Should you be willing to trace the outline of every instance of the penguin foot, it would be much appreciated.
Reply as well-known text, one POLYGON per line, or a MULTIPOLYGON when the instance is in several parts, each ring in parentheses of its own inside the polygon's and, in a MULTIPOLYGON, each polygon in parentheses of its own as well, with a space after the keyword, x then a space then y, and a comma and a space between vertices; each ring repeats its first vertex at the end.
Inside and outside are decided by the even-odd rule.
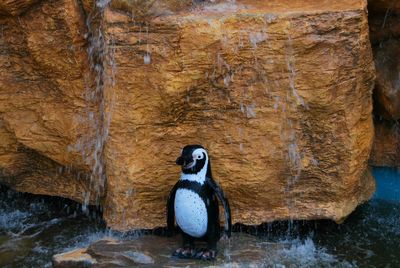
POLYGON ((196 251, 194 249, 187 247, 183 248, 178 248, 172 255, 179 258, 186 259, 193 258, 194 255, 195 257, 196 251))
POLYGON ((215 260, 217 255, 217 251, 216 250, 206 249, 202 249, 198 250, 195 256, 196 259, 198 259, 206 261, 211 261, 215 260))

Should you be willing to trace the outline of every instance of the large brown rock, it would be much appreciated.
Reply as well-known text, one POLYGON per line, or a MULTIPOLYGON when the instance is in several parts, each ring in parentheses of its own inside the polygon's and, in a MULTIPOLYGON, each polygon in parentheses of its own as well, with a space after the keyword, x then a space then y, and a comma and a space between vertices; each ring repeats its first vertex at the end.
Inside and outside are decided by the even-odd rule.
POLYGON ((39 2, 41 0, 2 0, 0 3, 0 15, 6 15, 17 16, 26 11, 34 4, 39 2))
POLYGON ((375 120, 375 135, 372 152, 371 153, 370 164, 374 166, 393 167, 400 167, 400 130, 399 123, 385 120, 375 120))
POLYGON ((374 49, 374 54, 376 70, 376 85, 374 93, 375 107, 375 113, 378 115, 390 120, 400 120, 400 39, 390 39, 390 40, 383 42, 374 49))
POLYGON ((264 1, 246 0, 212 4, 207 1, 199 5, 173 6, 174 1, 158 1, 157 9, 145 8, 134 12, 116 1, 87 30, 85 21, 94 5, 93 1, 48 1, 37 3, 18 17, 2 17, 0 67, 3 74, 0 78, 0 154, 1 181, 21 191, 69 197, 82 202, 91 189, 89 176, 94 166, 94 145, 101 141, 95 134, 106 136, 107 131, 95 131, 100 126, 109 127, 104 159, 107 177, 106 192, 101 192, 105 220, 114 229, 151 228, 165 224, 165 204, 169 191, 180 176, 174 161, 185 144, 200 143, 207 147, 211 156, 215 178, 222 186, 230 200, 234 221, 252 225, 275 220, 329 218, 340 222, 358 205, 370 197, 374 189, 374 181, 366 169, 373 136, 371 93, 374 79, 374 71, 369 41, 365 0, 337 1, 321 5, 320 1, 264 1), (86 97, 93 89, 96 72, 91 72, 85 35, 89 31, 92 35, 101 24, 109 56, 95 58, 104 62, 106 76, 100 75, 103 99, 86 97), (170 12, 157 12, 164 5, 171 5, 170 12), (147 14, 142 21, 135 20, 135 14, 147 14), (34 175, 24 176, 19 167, 34 175))
POLYGON ((89 185, 85 176, 88 176, 84 172, 61 165, 53 160, 42 155, 36 151, 26 147, 18 141, 13 133, 9 131, 4 122, 0 119, 0 182, 9 186, 19 191, 45 195, 54 195, 72 199, 78 202, 84 202, 85 197, 89 198, 92 203, 95 201, 93 197, 87 195, 89 185))
POLYGON ((376 87, 374 91, 374 106, 375 114, 388 120, 400 120, 400 29, 400 1, 376 0, 368 0, 370 33, 377 75, 376 83, 376 87))
POLYGON ((384 14, 389 13, 394 14, 392 13, 399 14, 400 14, 400 2, 391 0, 368 0, 368 8, 369 10, 374 12, 375 13, 379 13, 384 14))
POLYGON ((116 229, 151 228, 165 224, 165 204, 169 191, 180 176, 174 161, 184 144, 202 143, 210 152, 215 179, 222 185, 231 203, 234 222, 250 224, 289 218, 306 219, 329 218, 339 221, 348 215, 357 205, 370 197, 374 188, 373 179, 365 173, 373 135, 371 112, 371 91, 373 86, 374 72, 368 36, 367 16, 364 1, 338 1, 320 6, 318 1, 295 2, 291 1, 237 1, 233 3, 208 5, 173 15, 154 17, 144 25, 134 23, 128 14, 107 9, 105 14, 107 39, 110 45, 116 44, 114 57, 117 64, 116 83, 109 96, 113 112, 105 154, 107 166, 107 192, 104 214, 108 224, 116 229))
POLYGON ((398 121, 400 118, 400 23, 400 1, 378 0, 368 0, 368 7, 369 13, 370 35, 376 69, 376 86, 373 93, 374 99, 374 113, 376 117, 375 124, 375 136, 373 149, 371 153, 371 157, 370 164, 377 166, 400 166, 400 155, 398 129, 398 121))
POLYGON ((0 63, 1 74, 0 79, 0 117, 3 131, 8 134, 8 139, 1 139, 2 146, 8 150, 1 156, 11 159, 19 165, 8 165, 9 162, 0 161, 0 167, 5 174, 20 172, 22 177, 8 177, 4 179, 9 185, 22 191, 69 197, 83 202, 84 192, 89 190, 84 185, 88 184, 88 173, 90 173, 91 145, 88 141, 93 140, 94 127, 88 119, 96 104, 86 100, 85 95, 93 80, 90 75, 84 35, 86 30, 84 16, 77 1, 45 1, 34 6, 21 17, 0 17, 2 27, 0 63), (18 171, 21 165, 27 167, 21 170, 34 174, 23 178, 23 172, 18 171), (61 176, 60 170, 68 170, 71 175, 61 176), (28 155, 20 152, 17 148, 29 151, 28 155), (9 139, 13 140, 13 145, 8 145, 9 139))

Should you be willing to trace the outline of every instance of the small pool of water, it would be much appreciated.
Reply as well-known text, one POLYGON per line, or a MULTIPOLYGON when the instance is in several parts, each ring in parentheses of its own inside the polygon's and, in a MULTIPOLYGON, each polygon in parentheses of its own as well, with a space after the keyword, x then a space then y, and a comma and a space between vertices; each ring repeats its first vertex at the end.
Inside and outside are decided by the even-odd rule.
MULTIPOLYGON (((374 169, 377 180, 378 189, 374 199, 359 207, 343 224, 338 225, 330 221, 296 222, 283 222, 265 225, 258 228, 239 226, 235 226, 236 231, 243 231, 234 234, 230 247, 222 246, 220 265, 230 266, 230 256, 237 253, 247 257, 242 265, 247 266, 253 262, 268 266, 285 267, 400 267, 400 202, 399 198, 400 180, 400 172, 396 169, 374 169), (251 256, 249 248, 257 249, 257 254, 251 256), (250 239, 242 233, 252 233, 255 239, 250 239), (282 246, 271 249, 271 244, 282 246)), ((28 194, 20 194, 0 186, 0 267, 51 267, 51 259, 53 255, 79 247, 84 247, 105 236, 115 237, 119 239, 139 239, 136 234, 124 234, 107 231, 99 213, 92 211, 89 215, 83 214, 80 205, 64 199, 33 196, 28 194)), ((156 237, 157 241, 163 242, 166 237, 156 237)), ((175 243, 179 243, 178 236, 175 243)))
POLYGON ((377 182, 376 189, 377 189, 374 198, 379 199, 396 202, 400 202, 400 168, 386 168, 380 167, 373 169, 373 174, 376 179, 376 184, 377 182))

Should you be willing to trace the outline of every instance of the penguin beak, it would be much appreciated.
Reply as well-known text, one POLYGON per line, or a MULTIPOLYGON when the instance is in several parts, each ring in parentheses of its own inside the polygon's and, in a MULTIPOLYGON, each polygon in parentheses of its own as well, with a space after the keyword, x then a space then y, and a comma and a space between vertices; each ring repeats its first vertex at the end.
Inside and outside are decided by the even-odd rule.
POLYGON ((181 165, 183 168, 184 169, 188 169, 192 168, 195 164, 195 162, 192 157, 193 156, 181 156, 176 159, 176 163, 177 165, 181 165))
POLYGON ((183 159, 181 156, 176 159, 176 164, 179 165, 183 165, 184 163, 183 159))

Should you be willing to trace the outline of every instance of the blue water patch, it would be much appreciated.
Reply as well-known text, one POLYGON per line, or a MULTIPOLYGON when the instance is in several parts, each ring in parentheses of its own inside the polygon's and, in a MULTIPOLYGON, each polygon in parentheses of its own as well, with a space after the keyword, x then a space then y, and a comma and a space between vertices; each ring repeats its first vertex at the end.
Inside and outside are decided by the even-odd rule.
POLYGON ((378 167, 373 167, 373 174, 376 180, 376 192, 373 199, 379 199, 394 202, 400 202, 400 169, 396 168, 378 167))

